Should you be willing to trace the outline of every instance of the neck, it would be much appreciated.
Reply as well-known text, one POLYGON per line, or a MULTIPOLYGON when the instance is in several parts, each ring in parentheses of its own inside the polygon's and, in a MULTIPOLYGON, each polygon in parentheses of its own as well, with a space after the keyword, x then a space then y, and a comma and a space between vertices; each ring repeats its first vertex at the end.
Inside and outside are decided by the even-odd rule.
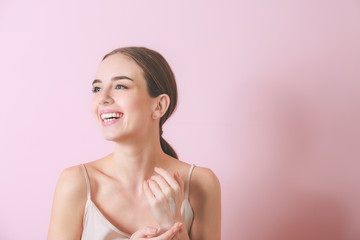
POLYGON ((154 166, 163 166, 165 161, 170 157, 163 152, 160 143, 160 137, 157 135, 156 139, 150 139, 142 141, 136 141, 136 143, 126 144, 122 142, 115 142, 115 147, 114 152, 110 154, 110 161, 113 168, 114 174, 121 181, 123 186, 139 194, 143 192, 142 188, 144 179, 149 179, 151 176, 156 174, 154 170, 154 166))

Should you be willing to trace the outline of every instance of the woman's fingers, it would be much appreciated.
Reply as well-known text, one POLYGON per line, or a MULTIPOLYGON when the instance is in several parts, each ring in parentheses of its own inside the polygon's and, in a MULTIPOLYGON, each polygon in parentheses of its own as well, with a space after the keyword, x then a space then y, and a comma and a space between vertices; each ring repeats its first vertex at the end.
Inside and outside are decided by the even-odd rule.
POLYGON ((154 216, 157 222, 161 228, 168 229, 174 224, 174 218, 180 219, 181 215, 181 203, 184 197, 184 192, 183 187, 184 183, 178 173, 171 176, 166 170, 159 168, 155 168, 160 175, 156 174, 149 179, 144 181, 144 192, 147 198, 154 216), (173 182, 171 186, 169 182, 173 182))
POLYGON ((132 235, 130 239, 130 240, 134 240, 147 239, 147 238, 155 236, 157 233, 157 229, 155 228, 150 227, 147 227, 140 229, 134 233, 132 235))
POLYGON ((158 175, 155 175, 151 177, 152 180, 156 182, 159 186, 162 192, 168 197, 172 197, 173 195, 173 191, 172 189, 162 176, 158 175))
POLYGON ((157 234, 156 228, 147 227, 140 229, 133 234, 132 235, 130 239, 131 240, 157 240, 170 240, 177 239, 173 237, 178 233, 181 228, 183 224, 179 222, 176 222, 172 227, 162 234, 158 236, 155 237, 153 236, 157 234))
POLYGON ((156 200, 156 199, 148 184, 148 182, 144 180, 143 184, 143 188, 146 196, 148 200, 150 203, 154 203, 156 200))
POLYGON ((174 172, 172 177, 177 183, 177 189, 173 189, 164 178, 163 176, 159 175, 153 175, 151 178, 151 180, 155 181, 159 186, 161 190, 165 195, 165 196, 169 198, 172 197, 179 195, 181 196, 181 200, 184 196, 184 182, 180 176, 178 172, 174 172))
POLYGON ((152 192, 155 196, 155 198, 159 200, 160 201, 165 200, 166 198, 166 197, 162 191, 159 186, 155 181, 151 180, 148 181, 149 185, 149 186, 152 192))
POLYGON ((177 181, 180 187, 182 193, 183 191, 184 193, 184 182, 180 176, 178 172, 176 172, 175 174, 174 172, 174 177, 177 181))
POLYGON ((157 167, 155 167, 154 170, 165 179, 170 186, 176 191, 180 188, 180 187, 177 181, 164 169, 157 167))
POLYGON ((174 224, 171 228, 161 235, 156 237, 157 238, 152 238, 150 239, 163 240, 172 240, 174 236, 178 233, 182 226, 182 225, 183 224, 178 222, 174 224))

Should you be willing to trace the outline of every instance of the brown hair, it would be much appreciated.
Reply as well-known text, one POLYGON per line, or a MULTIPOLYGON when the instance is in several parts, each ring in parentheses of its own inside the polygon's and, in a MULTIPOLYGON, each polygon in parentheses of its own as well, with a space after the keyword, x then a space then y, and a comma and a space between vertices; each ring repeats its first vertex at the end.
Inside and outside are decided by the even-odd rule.
POLYGON ((120 53, 125 55, 131 58, 142 68, 147 85, 148 92, 151 97, 156 97, 162 94, 167 94, 170 99, 170 104, 165 114, 161 118, 159 124, 160 143, 163 151, 167 154, 177 159, 179 159, 174 149, 165 140, 162 136, 162 127, 165 122, 171 115, 175 111, 177 103, 177 87, 174 74, 169 65, 163 56, 159 53, 153 50, 143 47, 125 47, 121 48, 118 48, 105 55, 102 60, 113 54, 120 53))

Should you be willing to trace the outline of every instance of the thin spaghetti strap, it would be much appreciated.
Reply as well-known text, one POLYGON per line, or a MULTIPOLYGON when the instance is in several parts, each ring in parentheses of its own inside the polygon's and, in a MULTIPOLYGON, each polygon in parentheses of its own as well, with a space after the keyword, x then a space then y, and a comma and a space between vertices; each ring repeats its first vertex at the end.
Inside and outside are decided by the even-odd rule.
POLYGON ((87 199, 91 199, 90 184, 90 183, 86 169, 84 165, 82 164, 80 164, 81 167, 85 177, 87 188, 87 199))
POLYGON ((192 164, 192 166, 190 168, 187 179, 186 188, 185 199, 189 199, 190 183, 191 176, 193 169, 195 166, 195 164, 192 164))

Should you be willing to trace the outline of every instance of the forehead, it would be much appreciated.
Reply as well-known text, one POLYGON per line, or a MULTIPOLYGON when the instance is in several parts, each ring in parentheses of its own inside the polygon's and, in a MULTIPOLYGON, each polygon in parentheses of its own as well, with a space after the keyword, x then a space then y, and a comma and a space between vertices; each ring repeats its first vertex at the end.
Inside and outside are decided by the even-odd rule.
POLYGON ((140 66, 138 66, 136 62, 131 58, 125 55, 118 53, 109 56, 100 63, 96 73, 95 78, 104 81, 110 81, 110 79, 114 76, 126 76, 136 81, 136 79, 143 78, 143 72, 140 66))

